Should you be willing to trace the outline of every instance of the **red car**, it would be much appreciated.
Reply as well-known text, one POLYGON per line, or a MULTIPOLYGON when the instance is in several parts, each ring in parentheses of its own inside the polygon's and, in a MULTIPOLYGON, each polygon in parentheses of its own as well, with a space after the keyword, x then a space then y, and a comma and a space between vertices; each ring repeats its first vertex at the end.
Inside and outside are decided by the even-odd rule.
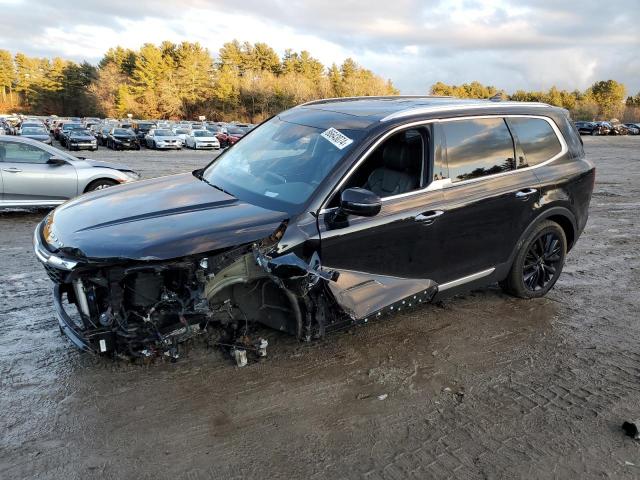
POLYGON ((216 134, 222 148, 230 146, 234 144, 248 132, 244 128, 235 126, 229 126, 225 128, 220 127, 220 129, 216 134))

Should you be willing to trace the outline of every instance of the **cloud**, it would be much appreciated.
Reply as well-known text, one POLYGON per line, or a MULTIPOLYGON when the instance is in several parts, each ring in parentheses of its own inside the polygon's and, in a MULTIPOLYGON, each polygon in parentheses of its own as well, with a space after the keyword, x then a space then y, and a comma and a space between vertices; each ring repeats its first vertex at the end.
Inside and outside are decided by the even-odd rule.
POLYGON ((521 89, 545 89, 553 85, 563 88, 585 88, 596 80, 614 78, 626 84, 630 94, 640 91, 640 57, 637 53, 640 46, 640 10, 625 4, 613 8, 599 1, 583 0, 578 4, 553 0, 397 0, 393 1, 315 0, 298 1, 220 0, 213 2, 202 0, 135 0, 49 2, 42 0, 1 0, 0 47, 33 55, 65 57, 96 62, 109 47, 119 45, 136 49, 145 42, 197 40, 215 54, 223 43, 232 39, 267 42, 281 53, 287 48, 306 49, 326 64, 339 63, 349 55, 364 66, 390 79, 405 93, 425 93, 434 81, 460 83, 476 80, 510 90, 521 89))

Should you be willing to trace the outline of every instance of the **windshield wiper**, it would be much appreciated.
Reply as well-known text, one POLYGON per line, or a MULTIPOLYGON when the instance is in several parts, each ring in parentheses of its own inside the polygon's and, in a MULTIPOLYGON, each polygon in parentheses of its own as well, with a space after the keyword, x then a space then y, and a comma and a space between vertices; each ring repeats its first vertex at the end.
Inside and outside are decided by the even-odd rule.
POLYGON ((233 197, 235 195, 232 195, 232 194, 221 187, 212 183, 205 179, 203 175, 201 173, 198 177, 200 180, 206 183, 212 187, 217 189, 228 195, 233 197))

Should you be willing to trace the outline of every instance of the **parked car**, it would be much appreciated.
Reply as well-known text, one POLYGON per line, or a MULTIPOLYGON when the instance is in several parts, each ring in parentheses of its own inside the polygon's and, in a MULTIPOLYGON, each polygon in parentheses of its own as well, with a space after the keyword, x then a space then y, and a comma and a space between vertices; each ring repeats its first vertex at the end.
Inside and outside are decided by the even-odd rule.
POLYGON ((252 328, 257 322, 309 341, 329 332, 499 281, 507 293, 528 299, 544 296, 560 277, 566 254, 572 249, 586 224, 595 175, 594 165, 586 159, 578 133, 563 109, 544 104, 423 98, 363 98, 311 102, 275 116, 204 168, 188 173, 157 178, 85 196, 60 206, 36 228, 34 249, 54 282, 54 307, 61 329, 80 349, 107 354, 176 356, 176 345, 205 327, 219 326, 225 333, 222 341, 236 358, 265 346, 252 328), (64 298, 83 314, 70 317, 64 298))
POLYGON ((0 184, 0 207, 47 207, 59 205, 71 198, 86 192, 136 180, 140 178, 139 174, 127 166, 78 158, 54 147, 29 138, 17 136, 0 136, 0 173, 2 177, 0 184))
POLYGON ((44 128, 44 124, 42 121, 36 120, 27 121, 29 120, 22 122, 17 130, 17 134, 20 135, 23 128, 44 128))
POLYGON ((600 127, 596 122, 577 121, 575 125, 578 131, 581 135, 584 134, 595 136, 601 134, 600 127))
POLYGON ((20 132, 20 136, 33 139, 50 145, 52 144, 52 140, 49 131, 43 126, 38 127, 23 127, 20 132))
POLYGON ((137 137, 140 144, 144 144, 145 140, 145 137, 151 129, 157 128, 157 126, 154 122, 138 121, 134 122, 133 129, 137 137))
POLYGON ((194 130, 189 133, 186 137, 186 141, 185 146, 192 149, 220 149, 220 144, 215 134, 205 129, 199 130, 194 130))
POLYGON ((80 128, 68 130, 68 133, 64 134, 64 144, 70 151, 87 149, 88 150, 95 151, 98 149, 97 140, 88 129, 80 128))
POLYGON ((612 134, 613 126, 608 122, 601 121, 599 122, 595 122, 599 129, 599 135, 608 135, 612 134))
POLYGON ((220 143, 221 147, 228 147, 235 144, 237 141, 245 135, 245 130, 241 128, 234 125, 229 125, 224 131, 216 134, 216 136, 220 143))
POLYGON ((97 141, 99 145, 106 146, 107 144, 107 140, 111 131, 114 128, 110 125, 105 125, 101 127, 95 132, 95 136, 97 141))
POLYGON ((132 149, 136 150, 140 150, 140 144, 136 135, 132 129, 118 128, 113 128, 109 133, 106 143, 108 148, 118 150, 132 149))
POLYGON ((187 137, 191 132, 191 128, 176 128, 172 130, 176 136, 180 138, 183 144, 184 145, 186 141, 187 137))
POLYGON ((175 149, 180 150, 183 145, 181 139, 173 133, 172 129, 164 129, 158 128, 150 130, 148 134, 145 137, 146 146, 149 148, 158 149, 175 149))
POLYGON ((640 123, 637 124, 633 123, 625 123, 627 124, 623 124, 628 128, 628 134, 631 135, 640 135, 640 123))
POLYGON ((57 138, 62 146, 64 146, 68 148, 67 141, 69 135, 72 130, 84 130, 83 124, 67 122, 62 124, 58 132, 57 138))
POLYGON ((610 130, 610 135, 627 135, 628 133, 628 129, 625 125, 621 124, 615 124, 614 126, 613 124, 611 131, 610 130))

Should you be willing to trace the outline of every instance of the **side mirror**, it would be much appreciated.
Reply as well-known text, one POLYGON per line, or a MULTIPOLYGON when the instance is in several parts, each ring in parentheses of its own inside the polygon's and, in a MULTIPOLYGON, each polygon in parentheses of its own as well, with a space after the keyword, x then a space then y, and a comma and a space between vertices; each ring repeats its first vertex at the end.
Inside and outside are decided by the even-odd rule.
POLYGON ((48 159, 46 163, 49 165, 55 166, 59 166, 66 165, 68 162, 62 158, 52 157, 48 159))
POLYGON ((346 215, 354 215, 366 217, 371 217, 376 215, 380 212, 382 204, 381 200, 377 195, 370 191, 362 188, 350 188, 343 191, 341 196, 339 212, 346 215))

